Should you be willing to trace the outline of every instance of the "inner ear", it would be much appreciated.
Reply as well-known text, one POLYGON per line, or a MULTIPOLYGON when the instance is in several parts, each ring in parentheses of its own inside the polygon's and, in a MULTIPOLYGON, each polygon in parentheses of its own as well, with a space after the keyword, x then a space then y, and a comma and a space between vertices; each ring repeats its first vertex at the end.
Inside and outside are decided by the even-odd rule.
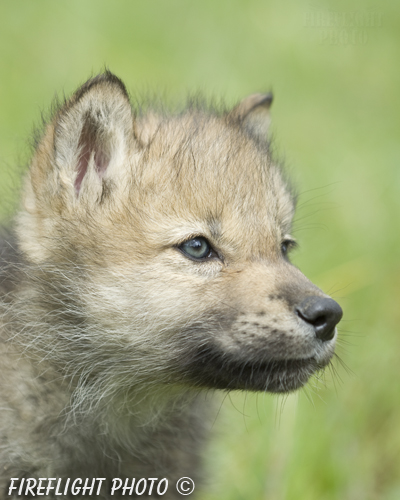
POLYGON ((103 177, 109 165, 111 157, 111 153, 108 148, 110 141, 102 140, 103 133, 102 132, 100 123, 94 120, 92 116, 88 114, 85 118, 84 124, 80 135, 78 147, 79 147, 79 157, 77 167, 77 175, 74 184, 76 193, 79 194, 82 182, 87 172, 90 162, 93 161, 94 170, 98 175, 100 179, 103 177))

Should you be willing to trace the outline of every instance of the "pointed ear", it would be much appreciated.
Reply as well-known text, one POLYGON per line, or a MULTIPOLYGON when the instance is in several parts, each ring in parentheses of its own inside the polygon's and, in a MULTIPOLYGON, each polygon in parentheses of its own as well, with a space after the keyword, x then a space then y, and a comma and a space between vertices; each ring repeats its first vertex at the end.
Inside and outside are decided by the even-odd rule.
POLYGON ((253 135, 262 140, 266 140, 271 120, 269 110, 273 100, 273 96, 272 93, 263 94, 257 93, 258 94, 253 94, 243 99, 229 114, 233 119, 237 120, 253 135))
POLYGON ((121 181, 127 166, 129 152, 135 144, 132 113, 128 95, 123 83, 109 71, 90 80, 80 87, 56 114, 51 124, 47 128, 44 136, 38 147, 31 166, 31 182, 34 193, 39 202, 45 202, 45 198, 51 203, 74 203, 73 199, 101 200, 105 192, 109 192, 113 185, 121 181))

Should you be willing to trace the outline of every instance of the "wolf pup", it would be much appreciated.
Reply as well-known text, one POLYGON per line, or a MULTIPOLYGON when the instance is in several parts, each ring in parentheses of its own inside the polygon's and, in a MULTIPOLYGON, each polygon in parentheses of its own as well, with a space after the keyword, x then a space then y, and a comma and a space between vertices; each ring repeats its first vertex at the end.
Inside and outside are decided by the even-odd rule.
POLYGON ((82 498, 90 494, 106 500, 117 495, 136 496, 146 489, 146 497, 182 498, 175 483, 184 476, 199 481, 199 459, 206 436, 210 389, 284 392, 301 388, 312 374, 328 365, 334 353, 336 326, 343 314, 339 305, 311 283, 288 259, 288 252, 295 243, 290 231, 295 199, 279 166, 270 153, 266 136, 272 95, 253 94, 229 112, 193 105, 180 114, 166 114, 160 111, 133 112, 124 84, 108 71, 86 82, 57 110, 36 145, 14 229, 1 242, 0 349, 0 486, 3 498, 29 496, 82 498))

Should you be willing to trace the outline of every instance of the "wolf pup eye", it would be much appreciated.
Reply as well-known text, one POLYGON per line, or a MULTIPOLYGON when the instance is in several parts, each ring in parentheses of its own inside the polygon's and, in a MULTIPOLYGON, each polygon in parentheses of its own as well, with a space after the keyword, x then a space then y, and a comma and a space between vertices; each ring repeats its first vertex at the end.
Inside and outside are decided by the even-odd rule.
POLYGON ((214 252, 211 246, 207 240, 203 237, 198 237, 188 240, 177 247, 187 256, 193 259, 199 260, 203 260, 213 256, 214 252))
POLYGON ((289 239, 285 239, 281 244, 281 252, 284 257, 287 257, 289 251, 297 246, 297 244, 295 240, 289 239))

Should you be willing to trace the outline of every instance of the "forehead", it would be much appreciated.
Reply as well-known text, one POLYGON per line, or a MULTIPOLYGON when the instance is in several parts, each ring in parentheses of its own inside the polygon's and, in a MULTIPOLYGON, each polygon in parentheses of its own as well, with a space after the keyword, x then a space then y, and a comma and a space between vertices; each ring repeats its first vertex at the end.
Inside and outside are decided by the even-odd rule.
POLYGON ((239 127, 223 118, 195 113, 161 121, 152 139, 145 148, 139 170, 140 197, 143 204, 162 211, 166 217, 207 224, 211 231, 230 237, 236 232, 254 233, 257 239, 276 238, 281 233, 289 232, 294 209, 294 201, 278 165, 273 161, 266 145, 260 145, 239 127))

